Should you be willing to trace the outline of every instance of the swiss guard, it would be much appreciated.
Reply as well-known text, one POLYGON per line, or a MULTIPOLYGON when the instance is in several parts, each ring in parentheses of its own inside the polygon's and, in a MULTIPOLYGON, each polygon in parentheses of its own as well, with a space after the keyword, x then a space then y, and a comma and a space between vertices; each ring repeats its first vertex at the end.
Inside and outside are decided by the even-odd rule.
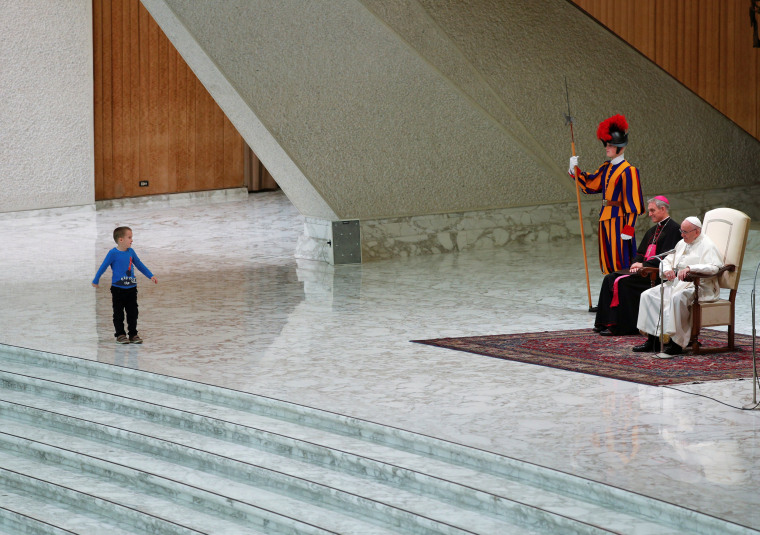
POLYGON ((601 122, 597 130, 597 136, 605 148, 607 160, 594 173, 585 173, 578 168, 578 156, 570 157, 569 172, 573 177, 577 176, 580 189, 587 194, 602 194, 602 205, 599 216, 599 255, 601 271, 605 274, 617 271, 628 269, 637 252, 634 230, 637 216, 645 212, 645 205, 642 195, 638 170, 625 160, 624 152, 628 142, 628 123, 623 115, 617 114, 601 122))

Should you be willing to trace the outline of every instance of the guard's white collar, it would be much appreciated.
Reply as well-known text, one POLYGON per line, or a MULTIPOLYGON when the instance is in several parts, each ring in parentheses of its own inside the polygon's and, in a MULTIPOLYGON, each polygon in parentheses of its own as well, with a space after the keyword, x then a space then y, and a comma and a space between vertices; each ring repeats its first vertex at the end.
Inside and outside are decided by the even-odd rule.
POLYGON ((617 165, 626 159, 624 157, 623 155, 619 155, 610 161, 611 164, 613 165, 617 165))

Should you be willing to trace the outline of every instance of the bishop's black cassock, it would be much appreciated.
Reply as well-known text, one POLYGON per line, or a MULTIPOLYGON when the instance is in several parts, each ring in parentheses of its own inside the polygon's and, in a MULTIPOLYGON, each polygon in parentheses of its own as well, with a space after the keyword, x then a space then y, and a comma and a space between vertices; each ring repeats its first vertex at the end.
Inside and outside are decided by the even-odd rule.
MULTIPOLYGON (((618 302, 617 306, 612 306, 614 286, 616 279, 629 273, 625 270, 608 274, 604 278, 598 300, 598 309, 595 320, 596 329, 607 328, 615 335, 638 334, 637 321, 641 293, 650 287, 650 278, 635 274, 622 278, 618 281, 618 302)), ((644 260, 648 248, 653 242, 656 246, 656 254, 660 254, 674 248, 681 238, 680 231, 680 225, 669 217, 648 230, 641 241, 637 250, 637 254, 632 263, 641 262, 644 267, 659 267, 659 259, 644 260)))

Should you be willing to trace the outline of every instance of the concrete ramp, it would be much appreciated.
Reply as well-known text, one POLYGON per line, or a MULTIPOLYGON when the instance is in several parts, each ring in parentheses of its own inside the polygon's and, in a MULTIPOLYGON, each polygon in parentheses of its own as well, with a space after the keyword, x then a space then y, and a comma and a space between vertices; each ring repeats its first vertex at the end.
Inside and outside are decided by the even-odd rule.
POLYGON ((509 236, 547 236, 536 224, 564 225, 575 209, 575 191, 566 173, 571 137, 562 115, 567 109, 564 80, 567 76, 576 123, 576 139, 583 169, 593 170, 604 158, 595 134, 598 122, 615 113, 625 113, 631 126, 631 142, 625 154, 641 171, 645 195, 755 185, 760 174, 760 144, 642 55, 566 1, 478 0, 442 3, 429 0, 338 0, 316 2, 305 0, 226 0, 220 3, 183 0, 141 0, 306 220, 305 236, 315 242, 301 246, 304 256, 334 261, 338 252, 325 250, 340 241, 327 223, 358 219, 361 232, 352 234, 364 257, 380 258, 425 252, 498 246, 509 236), (524 207, 551 207, 556 219, 527 222, 527 230, 516 233, 515 221, 525 220, 524 207))
MULTIPOLYGON (((546 202, 567 201, 573 191, 561 180, 561 162, 554 162, 516 117, 418 3, 408 4, 414 11, 386 13, 371 2, 267 2, 233 1, 218 3, 148 0, 143 2, 293 202, 304 215, 329 219, 363 219, 473 210, 532 203, 536 193, 546 202), (396 17, 411 14, 413 27, 424 33, 424 42, 409 42, 378 15, 396 17), (428 47, 422 54, 415 46, 428 47)), ((557 107, 554 116, 561 119, 562 107, 557 107)), ((559 74, 557 90, 559 98, 562 78, 559 74)))

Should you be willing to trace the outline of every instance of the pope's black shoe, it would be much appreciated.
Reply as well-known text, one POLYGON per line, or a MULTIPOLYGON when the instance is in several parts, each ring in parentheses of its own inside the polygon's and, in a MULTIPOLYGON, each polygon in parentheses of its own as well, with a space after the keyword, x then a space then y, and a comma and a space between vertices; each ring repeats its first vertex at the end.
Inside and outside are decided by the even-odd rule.
POLYGON ((664 348, 664 352, 669 355, 677 355, 682 354, 683 348, 679 345, 671 340, 669 343, 665 344, 664 348))
POLYGON ((593 331, 597 333, 598 333, 606 329, 606 327, 604 326, 598 325, 600 326, 596 325, 593 327, 593 331))
POLYGON ((635 346, 631 349, 635 352, 650 352, 659 351, 660 345, 659 338, 652 335, 648 335, 647 340, 643 344, 635 346))

